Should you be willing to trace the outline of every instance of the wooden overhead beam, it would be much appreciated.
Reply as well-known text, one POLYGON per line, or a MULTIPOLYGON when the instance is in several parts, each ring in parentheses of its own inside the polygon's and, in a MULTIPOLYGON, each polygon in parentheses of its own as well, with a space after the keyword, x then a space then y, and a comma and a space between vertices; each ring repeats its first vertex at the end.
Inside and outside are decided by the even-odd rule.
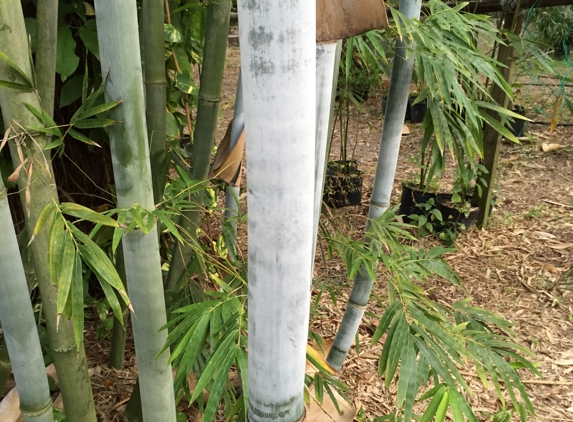
MULTIPOLYGON (((497 0, 489 0, 481 1, 471 1, 464 9, 464 11, 480 14, 504 11, 504 7, 501 1, 497 0)), ((521 0, 520 6, 520 10, 525 10, 530 8, 535 5, 536 8, 554 7, 558 6, 573 5, 573 0, 542 0, 537 5, 535 0, 521 0)), ((456 2, 448 2, 447 4, 452 7, 462 3, 458 1, 456 2)), ((423 7, 422 12, 428 12, 428 9, 423 7)))

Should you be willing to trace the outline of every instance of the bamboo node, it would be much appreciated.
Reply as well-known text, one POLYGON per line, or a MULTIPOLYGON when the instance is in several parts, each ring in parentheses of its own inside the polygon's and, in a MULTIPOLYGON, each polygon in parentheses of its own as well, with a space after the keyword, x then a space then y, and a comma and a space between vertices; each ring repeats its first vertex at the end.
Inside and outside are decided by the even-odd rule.
POLYGON ((367 307, 367 305, 359 305, 350 301, 348 302, 348 306, 359 310, 365 310, 367 307))
POLYGON ((27 410, 22 406, 20 406, 20 411, 24 417, 24 418, 29 417, 37 417, 42 415, 52 410, 52 404, 51 400, 49 400, 46 406, 39 410, 35 411, 27 410))

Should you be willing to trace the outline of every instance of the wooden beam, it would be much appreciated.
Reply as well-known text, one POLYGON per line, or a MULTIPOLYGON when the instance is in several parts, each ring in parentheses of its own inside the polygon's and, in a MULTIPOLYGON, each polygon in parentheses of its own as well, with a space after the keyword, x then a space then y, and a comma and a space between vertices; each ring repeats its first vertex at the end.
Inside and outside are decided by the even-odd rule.
MULTIPOLYGON (((493 189, 493 184, 496 180, 499 157, 499 153, 501 145, 501 135, 493 128, 486 124, 485 126, 483 139, 484 155, 483 164, 489 173, 482 175, 486 183, 480 183, 482 194, 479 200, 480 211, 477 218, 477 223, 478 227, 486 227, 490 212, 493 189)), ((497 59, 501 65, 499 69, 503 77, 506 81, 510 81, 514 72, 516 57, 516 53, 515 48, 508 45, 500 45, 498 50, 497 59)), ((520 33, 523 22, 524 16, 511 13, 507 13, 503 25, 503 29, 516 33, 520 33)), ((493 99, 496 103, 505 108, 508 106, 509 98, 505 92, 498 85, 494 84, 491 93, 493 99)), ((490 110, 488 113, 499 122, 501 119, 498 113, 490 110)))

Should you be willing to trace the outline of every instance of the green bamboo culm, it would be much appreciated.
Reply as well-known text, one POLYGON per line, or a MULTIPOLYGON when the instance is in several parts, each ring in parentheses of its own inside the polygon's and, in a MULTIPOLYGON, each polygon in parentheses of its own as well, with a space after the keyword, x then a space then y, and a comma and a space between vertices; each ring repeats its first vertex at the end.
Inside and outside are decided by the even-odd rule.
MULTIPOLYGON (((126 328, 115 315, 113 318, 113 325, 110 355, 110 367, 117 369, 122 369, 124 364, 126 341, 126 328)), ((126 280, 125 264, 124 262, 123 249, 120 244, 116 253, 116 269, 123 283, 124 287, 127 285, 126 280)), ((122 306, 123 318, 125 324, 127 321, 128 315, 127 308, 118 295, 118 299, 122 306)))
POLYGON ((26 422, 53 422, 52 403, 39 339, 32 307, 29 296, 27 284, 7 199, 7 191, 0 177, 0 231, 2 238, 0 245, 0 320, 13 367, 13 371, 20 398, 20 408, 26 422))
MULTIPOLYGON (((62 319, 57 326, 56 316, 57 288, 52 284, 49 269, 49 234, 43 229, 30 245, 32 251, 50 343, 58 376, 67 419, 71 421, 96 422, 96 416, 85 354, 83 344, 77 351, 71 319, 62 319)), ((22 129, 41 125, 40 121, 31 113, 26 104, 30 104, 37 109, 41 108, 37 92, 2 88, 0 92, 0 103, 5 127, 12 127, 17 139, 13 139, 8 143, 15 169, 22 163, 16 146, 20 147, 25 163, 20 172, 18 181, 22 202, 26 211, 26 228, 28 233, 33 233, 38 217, 46 206, 58 201, 57 191, 49 154, 43 149, 47 144, 47 138, 40 134, 34 134, 34 140, 22 129)), ((0 27, 11 29, 0 31, 0 48, 32 81, 32 71, 28 53, 28 41, 20 0, 5 0, 0 3, 0 27)), ((21 84, 25 83, 22 76, 2 60, 0 66, 0 79, 21 84)))
MULTIPOLYGON (((389 206, 403 127, 413 68, 414 55, 407 56, 408 45, 401 39, 397 39, 388 99, 388 103, 382 136, 372 196, 369 207, 369 221, 380 217, 389 206)), ((368 274, 363 264, 360 270, 355 278, 349 301, 339 328, 327 358, 330 365, 337 370, 341 369, 357 332, 368 302, 374 280, 368 274)), ((406 18, 420 18, 421 0, 401 0, 400 5, 400 10, 406 18)), ((368 242, 368 234, 366 234, 365 242, 368 242)))
MULTIPOLYGON (((202 70, 200 84, 197 120, 194 132, 193 150, 191 160, 191 180, 207 180, 208 173, 214 142, 225 62, 231 4, 231 0, 220 0, 216 2, 209 2, 208 8, 202 70)), ((186 238, 187 244, 176 243, 167 279, 167 288, 175 291, 184 274, 193 254, 193 249, 196 242, 196 229, 199 223, 201 204, 203 203, 204 191, 200 190, 191 196, 190 200, 197 207, 184 212, 180 219, 180 223, 186 238)))
MULTIPOLYGON (((104 90, 105 101, 123 101, 110 112, 111 118, 122 122, 109 128, 109 134, 118 205, 122 208, 131 208, 136 204, 149 211, 154 210, 154 203, 145 114, 145 109, 137 18, 136 0, 96 0, 95 5, 102 74, 108 74, 104 90)), ((122 243, 128 290, 134 311, 131 317, 134 336, 144 420, 158 422, 175 422, 175 403, 172 376, 168 350, 158 355, 167 338, 167 331, 161 329, 167 322, 157 233, 155 225, 147 234, 138 227, 122 237, 122 243)))
MULTIPOLYGON (((163 0, 143 0, 142 11, 141 39, 142 43, 146 106, 146 117, 154 200, 155 204, 161 202, 166 182, 169 163, 166 150, 166 89, 165 66, 164 19, 163 0)), ((122 369, 124 360, 126 335, 125 328, 118 319, 114 317, 110 357, 110 366, 117 369, 122 369)), ((122 276, 119 266, 124 270, 123 257, 119 248, 116 260, 120 276, 122 276)), ((121 277, 125 285, 125 276, 121 277)))
POLYGON ((146 101, 146 112, 147 130, 150 149, 151 171, 152 175, 154 200, 156 204, 161 202, 166 182, 169 163, 166 148, 166 88, 165 65, 164 18, 164 4, 162 0, 143 0, 142 9, 142 32, 141 30, 144 64, 144 74, 146 101))
POLYGON ((58 0, 37 0, 37 36, 36 61, 35 67, 36 71, 38 90, 44 111, 51 116, 53 116, 54 106, 55 81, 56 71, 56 59, 58 16, 58 0))

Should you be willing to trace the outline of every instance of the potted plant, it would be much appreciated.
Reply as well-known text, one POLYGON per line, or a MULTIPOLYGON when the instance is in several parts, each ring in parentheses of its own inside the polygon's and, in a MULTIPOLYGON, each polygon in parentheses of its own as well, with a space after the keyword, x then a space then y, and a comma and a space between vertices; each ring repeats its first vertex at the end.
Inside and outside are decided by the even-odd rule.
POLYGON ((350 157, 349 154, 349 141, 350 99, 351 94, 348 90, 348 86, 344 86, 340 95, 335 117, 335 124, 338 122, 340 130, 340 150, 339 159, 327 163, 324 193, 323 199, 327 206, 334 208, 361 205, 363 174, 358 167, 358 163, 354 156, 356 145, 355 141, 350 157))
MULTIPOLYGON (((372 31, 365 34, 347 39, 344 44, 341 57, 337 94, 338 103, 335 114, 334 126, 339 125, 340 135, 340 151, 338 159, 328 162, 327 166, 323 200, 330 207, 335 208, 361 204, 363 175, 354 156, 357 142, 351 145, 349 133, 350 111, 351 104, 362 110, 361 102, 367 100, 370 89, 380 83, 380 74, 385 72, 389 66, 384 55, 384 37, 380 31, 372 31)), ((330 156, 331 139, 328 156, 330 156)))

